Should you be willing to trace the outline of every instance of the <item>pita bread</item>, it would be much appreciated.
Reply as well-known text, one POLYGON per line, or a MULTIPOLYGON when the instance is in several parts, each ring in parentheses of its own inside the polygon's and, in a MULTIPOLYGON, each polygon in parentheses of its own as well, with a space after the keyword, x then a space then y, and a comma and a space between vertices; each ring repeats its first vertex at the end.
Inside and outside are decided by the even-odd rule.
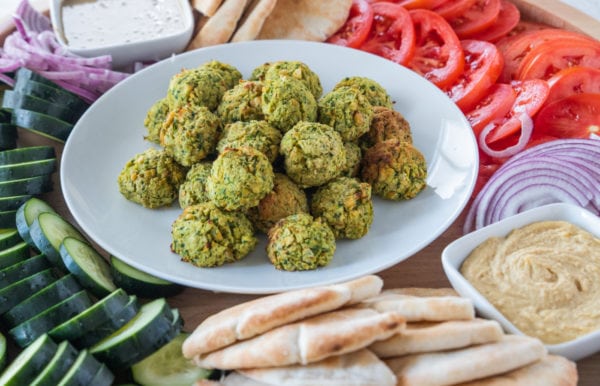
POLYGON ((480 345, 452 351, 409 355, 384 360, 386 364, 392 369, 398 380, 397 386, 443 386, 475 380, 500 374, 525 366, 539 360, 546 355, 546 347, 537 339, 525 336, 505 335, 502 340, 498 342, 480 345))
POLYGON ((294 39, 316 41, 324 41, 341 27, 347 19, 352 1, 353 0, 331 0, 327 1, 317 0, 278 0, 274 9, 264 22, 261 30, 257 37, 259 39, 294 39))
POLYGON ((257 37, 266 19, 271 13, 275 7, 277 0, 253 0, 246 10, 242 19, 238 24, 238 28, 234 34, 231 40, 233 42, 254 40, 257 37))
POLYGON ((414 353, 440 351, 465 347, 473 345, 493 342, 501 340, 504 334, 500 324, 495 321, 476 318, 472 320, 449 321, 436 323, 424 322, 408 323, 404 330, 388 339, 376 342, 369 347, 379 358, 389 358, 414 353))
POLYGON ((374 275, 368 275, 358 279, 339 284, 291 291, 259 298, 224 310, 205 319, 184 342, 182 347, 184 356, 188 358, 216 350, 241 340, 248 339, 279 326, 356 303, 380 293, 383 283, 382 279, 374 275))
POLYGON ((204 15, 211 17, 213 16, 223 1, 224 0, 192 0, 192 6, 204 15))
POLYGON ((404 328, 405 324, 404 320, 399 314, 390 312, 382 313, 370 309, 346 308, 311 317, 301 321, 276 328, 256 337, 228 346, 223 349, 194 357, 194 362, 200 367, 208 368, 231 369, 258 368, 312 363, 332 356, 344 354, 366 347, 377 340, 386 339, 404 328))
POLYGON ((227 0, 219 8, 214 15, 209 18, 204 25, 188 45, 188 49, 193 49, 220 44, 228 42, 233 33, 246 5, 249 0, 227 0))
POLYGON ((448 287, 438 288, 412 287, 407 287, 403 288, 397 288, 387 289, 381 292, 382 295, 387 294, 406 295, 420 297, 434 297, 453 296, 460 297, 460 294, 453 289, 448 287))
POLYGON ((396 291, 384 291, 379 295, 365 300, 361 302, 361 306, 375 309, 381 312, 386 311, 391 311, 398 312, 406 318, 407 322, 430 321, 465 320, 472 320, 475 316, 475 312, 471 299, 451 295, 449 296, 445 295, 439 296, 437 291, 431 292, 420 292, 412 291, 410 296, 396 291))
POLYGON ((548 355, 537 362, 501 375, 461 384, 456 386, 520 386, 524 385, 531 386, 576 386, 578 381, 578 375, 575 363, 563 357, 554 355, 548 355))

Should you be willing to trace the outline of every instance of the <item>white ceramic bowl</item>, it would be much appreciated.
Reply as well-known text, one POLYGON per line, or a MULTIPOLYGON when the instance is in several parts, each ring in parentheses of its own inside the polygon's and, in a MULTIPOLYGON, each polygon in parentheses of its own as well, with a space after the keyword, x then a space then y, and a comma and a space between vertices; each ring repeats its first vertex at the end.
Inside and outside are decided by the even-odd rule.
MULTIPOLYGON (((507 332, 524 335, 521 331, 498 311, 460 272, 460 266, 473 249, 490 237, 504 237, 512 230, 538 221, 553 220, 565 220, 595 235, 600 238, 600 217, 580 207, 571 204, 557 203, 543 206, 526 211, 497 222, 461 237, 448 245, 442 252, 442 263, 444 271, 451 284, 459 294, 472 300, 478 313, 487 318, 497 320, 507 332)), ((592 354, 600 350, 600 329, 565 343, 545 345, 549 352, 566 357, 575 361, 592 354)))
POLYGON ((94 57, 104 55, 112 55, 112 67, 116 69, 122 68, 136 62, 151 62, 160 60, 183 51, 187 45, 190 39, 194 29, 194 16, 188 0, 177 0, 181 7, 183 24, 178 31, 168 34, 163 34, 153 38, 126 43, 106 45, 99 45, 85 48, 70 46, 66 40, 64 32, 61 8, 64 0, 50 0, 50 15, 53 27, 59 42, 70 52, 85 57, 94 57))

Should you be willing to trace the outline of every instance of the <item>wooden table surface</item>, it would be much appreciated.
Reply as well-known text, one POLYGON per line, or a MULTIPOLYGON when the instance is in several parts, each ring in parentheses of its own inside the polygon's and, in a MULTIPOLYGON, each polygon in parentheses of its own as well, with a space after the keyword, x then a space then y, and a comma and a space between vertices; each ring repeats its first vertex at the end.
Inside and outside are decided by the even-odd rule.
MULTIPOLYGON (((441 264, 441 253, 445 246, 462 235, 463 214, 442 235, 428 246, 408 259, 380 273, 387 288, 414 286, 427 287, 444 287, 450 285, 443 272, 441 264)), ((191 330, 207 316, 222 309, 256 297, 248 295, 217 293, 187 287, 182 293, 169 299, 170 305, 180 310, 185 322, 185 330, 191 330)), ((600 23, 593 19, 555 0, 513 0, 524 12, 528 17, 566 28, 579 30, 600 39, 600 23), (570 21, 565 21, 561 15, 566 16, 570 21)), ((596 386, 600 384, 600 352, 577 362, 581 386, 596 386)), ((61 215, 73 220, 64 202, 57 172, 54 177, 55 187, 54 191, 42 197, 50 202, 61 215)), ((54 142, 26 132, 20 132, 20 146, 48 144, 56 147, 59 157, 62 152, 62 146, 54 142)), ((15 0, 2 0, 2 7, 0 11, 0 27, 3 19, 11 10, 5 6, 19 2, 15 0)), ((40 9, 44 9, 45 1, 32 1, 40 9)))

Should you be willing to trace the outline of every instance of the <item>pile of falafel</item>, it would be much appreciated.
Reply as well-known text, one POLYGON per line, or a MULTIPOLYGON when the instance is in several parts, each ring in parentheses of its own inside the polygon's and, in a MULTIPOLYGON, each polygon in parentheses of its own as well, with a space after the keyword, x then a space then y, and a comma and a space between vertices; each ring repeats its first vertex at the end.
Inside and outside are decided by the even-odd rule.
POLYGON ((161 146, 150 147, 127 162, 118 177, 119 190, 124 197, 147 208, 169 207, 177 200, 183 211, 172 225, 171 250, 187 262, 199 267, 213 267, 241 260, 257 246, 257 232, 267 233, 267 257, 277 269, 291 271, 310 270, 327 265, 332 260, 338 239, 359 239, 367 234, 373 220, 372 194, 391 200, 409 200, 426 187, 427 168, 424 156, 413 144, 410 125, 400 113, 393 109, 391 98, 383 87, 372 79, 357 76, 341 79, 333 89, 324 95, 319 76, 304 63, 297 61, 281 61, 266 63, 257 67, 247 79, 232 65, 213 60, 192 69, 185 69, 171 78, 166 95, 150 108, 144 121, 147 132, 145 139, 161 146))

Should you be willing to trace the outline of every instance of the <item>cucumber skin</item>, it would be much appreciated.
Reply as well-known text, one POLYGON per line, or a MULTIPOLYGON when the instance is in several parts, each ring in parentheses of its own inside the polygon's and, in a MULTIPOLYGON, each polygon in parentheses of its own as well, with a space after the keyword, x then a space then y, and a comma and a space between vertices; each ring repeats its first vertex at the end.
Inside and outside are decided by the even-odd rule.
POLYGON ((40 213, 47 212, 57 213, 52 207, 44 201, 35 197, 28 200, 19 207, 15 216, 16 227, 21 237, 32 247, 37 248, 30 235, 30 226, 40 213), (26 219, 30 217, 34 218, 29 223, 26 219))
POLYGON ((53 357, 57 349, 56 343, 46 335, 43 335, 38 338, 41 341, 32 343, 31 348, 23 350, 18 356, 5 370, 3 374, 0 374, 0 383, 4 386, 20 386, 29 385, 31 382, 53 357), (22 363, 22 365, 19 369, 15 371, 11 379, 4 379, 12 369, 11 366, 16 366, 21 357, 31 354, 30 360, 26 363, 22 363), (40 345, 34 353, 29 352, 39 343, 40 345))
POLYGON ((81 350, 78 357, 69 369, 67 373, 61 379, 59 383, 56 384, 59 386, 68 386, 93 385, 91 382, 95 375, 100 369, 102 365, 93 355, 86 350, 81 350))
POLYGON ((111 386, 115 378, 114 374, 112 372, 105 364, 101 364, 101 367, 91 381, 89 385, 100 386, 111 386))
POLYGON ((178 294, 182 292, 184 287, 175 283, 166 282, 163 284, 155 283, 144 281, 138 278, 130 276, 125 270, 136 268, 134 268, 119 260, 115 257, 111 255, 110 259, 112 276, 115 283, 118 287, 122 288, 127 292, 138 296, 142 298, 154 299, 164 297, 170 297, 178 294))
POLYGON ((37 377, 32 381, 30 386, 55 386, 57 383, 68 370, 78 355, 78 351, 67 341, 62 341, 58 346, 55 355, 37 377), (64 349, 61 353, 61 350, 64 346, 64 349))
POLYGON ((14 245, 1 251, 0 252, 0 269, 3 269, 24 260, 28 258, 30 254, 30 249, 28 244, 24 242, 19 243, 14 245))
POLYGON ((0 229, 2 229, 15 228, 16 226, 15 215, 16 217, 16 210, 11 210, 7 211, 1 211, 0 214, 0 229))
POLYGON ((5 90, 2 100, 2 107, 6 109, 20 109, 34 111, 73 124, 77 122, 82 113, 71 110, 63 105, 48 101, 33 95, 28 95, 17 91, 5 90))
POLYGON ((5 197, 0 197, 0 211, 17 210, 23 204, 28 200, 34 196, 32 195, 17 195, 19 196, 5 197))
POLYGON ((44 255, 40 254, 3 269, 0 272, 0 289, 8 286, 28 276, 30 276, 45 269, 52 268, 44 255))
POLYGON ((55 158, 48 159, 19 164, 0 166, 0 180, 9 180, 22 179, 45 175, 52 174, 56 169, 57 159, 55 158))
POLYGON ((25 147, 4 151, 0 151, 0 165, 9 165, 32 161, 52 158, 56 158, 56 152, 53 146, 43 145, 41 146, 33 146, 25 147))
POLYGON ((22 241, 23 241, 18 232, 16 229, 13 229, 3 232, 2 236, 0 236, 0 251, 4 250, 13 246, 17 244, 22 241))
POLYGON ((0 291, 0 315, 4 314, 7 311, 36 292, 58 279, 53 269, 48 269, 37 273, 14 284, 1 290, 0 291))
POLYGON ((19 127, 29 130, 46 137, 58 141, 56 142, 64 143, 75 125, 56 118, 29 110, 21 109, 13 109, 11 123, 19 127))
POLYGON ((33 177, 15 180, 11 180, 0 182, 0 196, 4 197, 24 195, 37 195, 49 192, 53 189, 53 184, 51 174, 44 175, 36 176, 33 177))

